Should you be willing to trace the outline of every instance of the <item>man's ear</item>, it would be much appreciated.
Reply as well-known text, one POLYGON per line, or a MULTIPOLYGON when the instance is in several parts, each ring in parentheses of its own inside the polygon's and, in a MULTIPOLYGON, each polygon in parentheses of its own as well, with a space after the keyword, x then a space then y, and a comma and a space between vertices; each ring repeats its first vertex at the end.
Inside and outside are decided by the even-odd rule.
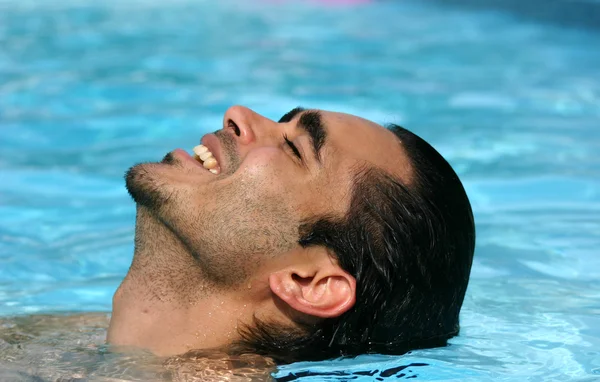
POLYGON ((316 248, 304 249, 311 252, 305 261, 296 263, 270 274, 269 283, 271 291, 292 308, 307 315, 323 318, 338 317, 354 306, 356 295, 356 282, 354 277, 342 269, 331 257, 325 248, 316 248))

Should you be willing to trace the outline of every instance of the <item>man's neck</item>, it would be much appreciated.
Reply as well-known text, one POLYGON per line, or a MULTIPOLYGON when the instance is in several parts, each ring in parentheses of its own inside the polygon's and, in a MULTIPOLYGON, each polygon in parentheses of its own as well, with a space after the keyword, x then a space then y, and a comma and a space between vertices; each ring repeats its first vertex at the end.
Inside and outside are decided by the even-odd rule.
POLYGON ((240 319, 251 319, 254 307, 234 292, 225 292, 208 282, 197 265, 180 240, 145 208, 139 207, 137 217, 134 259, 127 275, 113 298, 113 312, 107 339, 110 344, 145 348, 159 355, 180 354, 192 349, 202 349, 218 347, 228 344, 238 337, 237 328, 240 319))

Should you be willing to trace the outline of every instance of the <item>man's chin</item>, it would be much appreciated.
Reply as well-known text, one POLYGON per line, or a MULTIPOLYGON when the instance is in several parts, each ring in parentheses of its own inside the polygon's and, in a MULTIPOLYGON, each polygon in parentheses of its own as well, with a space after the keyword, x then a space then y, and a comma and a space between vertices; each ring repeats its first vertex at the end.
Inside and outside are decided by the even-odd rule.
POLYGON ((172 152, 168 152, 161 161, 161 163, 170 165, 175 164, 175 158, 172 152))
MULTIPOLYGON (((126 189, 136 204, 152 209, 155 209, 163 204, 167 201, 168 197, 165 193, 160 190, 159 185, 152 171, 151 167, 156 165, 156 163, 142 163, 132 167, 125 173, 125 179, 126 189)), ((160 163, 171 164, 174 159, 168 153, 160 163)))

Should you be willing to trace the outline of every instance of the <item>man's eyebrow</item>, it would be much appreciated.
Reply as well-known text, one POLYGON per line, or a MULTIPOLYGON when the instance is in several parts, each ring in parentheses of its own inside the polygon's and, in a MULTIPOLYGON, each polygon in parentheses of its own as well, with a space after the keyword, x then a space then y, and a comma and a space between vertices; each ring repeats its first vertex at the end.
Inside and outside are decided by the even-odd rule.
POLYGON ((321 114, 315 110, 310 110, 303 113, 298 121, 297 126, 307 132, 313 147, 315 157, 317 162, 321 163, 321 150, 325 142, 327 135, 325 128, 322 121, 321 114))
POLYGON ((281 117, 278 123, 285 123, 289 122, 298 114, 304 111, 305 111, 305 109, 301 107, 296 107, 281 117))
POLYGON ((294 119, 298 114, 302 113, 297 123, 297 127, 305 130, 309 136, 313 149, 316 160, 321 164, 321 150, 326 140, 327 134, 322 121, 321 114, 315 110, 307 110, 301 107, 296 107, 280 118, 279 123, 287 123, 294 119))

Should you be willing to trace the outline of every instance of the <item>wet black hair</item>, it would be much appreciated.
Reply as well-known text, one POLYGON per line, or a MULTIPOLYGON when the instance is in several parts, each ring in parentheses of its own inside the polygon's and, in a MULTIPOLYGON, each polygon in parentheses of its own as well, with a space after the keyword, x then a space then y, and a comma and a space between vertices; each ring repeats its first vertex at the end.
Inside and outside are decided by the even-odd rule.
POLYGON ((475 237, 474 219, 468 198, 461 182, 449 163, 430 145, 418 136, 397 125, 387 126, 398 138, 411 163, 412 175, 409 182, 404 182, 378 168, 361 168, 356 171, 356 180, 349 209, 344 218, 323 217, 304 223, 300 228, 300 246, 325 246, 334 253, 340 266, 356 278, 356 302, 353 308, 336 318, 325 319, 314 325, 299 324, 293 328, 255 319, 254 324, 241 329, 242 340, 231 348, 236 352, 251 352, 268 356, 280 363, 329 359, 342 356, 354 356, 366 353, 401 354, 413 349, 443 346, 459 332, 459 314, 468 283, 474 251, 475 237))

